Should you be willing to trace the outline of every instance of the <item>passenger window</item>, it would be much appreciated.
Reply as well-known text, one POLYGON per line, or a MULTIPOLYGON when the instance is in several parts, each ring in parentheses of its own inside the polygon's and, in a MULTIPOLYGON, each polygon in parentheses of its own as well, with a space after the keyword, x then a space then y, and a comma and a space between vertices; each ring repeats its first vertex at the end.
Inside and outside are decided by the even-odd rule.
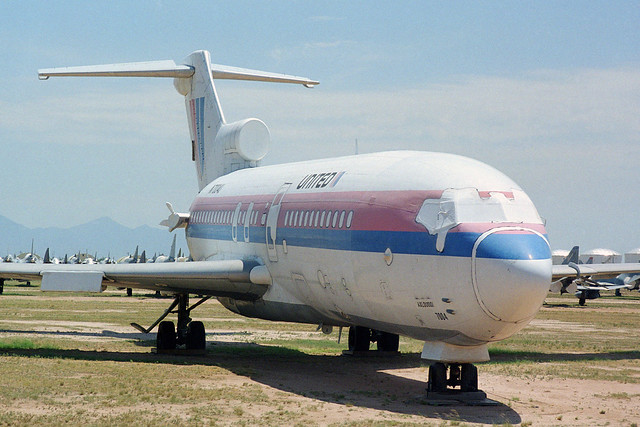
POLYGON ((299 213, 299 211, 296 211, 295 213, 294 222, 293 220, 293 225, 294 227, 297 226, 298 219, 299 213))
POLYGON ((352 227, 351 226, 354 212, 352 211, 350 211, 347 217, 346 226, 348 228, 352 227))
POLYGON ((325 228, 328 228, 329 226, 330 225, 332 212, 328 210, 325 224, 325 228))
POLYGON ((289 211, 288 211, 285 213, 284 226, 288 226, 289 215, 289 211))
POLYGON ((344 222, 346 212, 343 210, 340 215, 339 226, 337 227, 342 228, 344 224, 344 222))
POLYGON ((320 228, 322 228, 324 223, 326 212, 327 211, 322 211, 321 217, 319 225, 320 228))
POLYGON ((334 227, 335 229, 336 225, 338 219, 339 211, 336 210, 334 213, 332 225, 333 229, 334 227))
POLYGON ((304 217, 304 226, 306 227, 308 223, 309 211, 306 211, 304 217))
POLYGON ((314 227, 317 227, 318 226, 318 222, 320 215, 320 211, 316 211, 315 214, 314 227))

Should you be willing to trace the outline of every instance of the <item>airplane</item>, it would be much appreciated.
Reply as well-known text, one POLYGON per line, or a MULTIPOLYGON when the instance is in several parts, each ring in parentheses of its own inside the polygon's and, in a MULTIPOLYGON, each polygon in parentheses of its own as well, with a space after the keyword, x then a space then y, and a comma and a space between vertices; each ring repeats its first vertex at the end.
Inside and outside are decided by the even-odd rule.
POLYGON ((16 257, 14 262, 23 263, 37 263, 42 262, 42 261, 41 257, 34 253, 34 239, 32 239, 31 250, 29 253, 22 253, 16 256, 16 257))
POLYGON ((168 256, 162 255, 157 256, 153 261, 154 263, 175 262, 176 259, 175 254, 176 241, 177 235, 174 234, 173 240, 171 245, 170 252, 168 256))
POLYGON ((117 260, 116 263, 121 264, 134 264, 138 263, 139 259, 138 250, 139 252, 139 248, 137 245, 135 251, 133 255, 128 255, 117 260))
MULTIPOLYGON (((561 293, 573 292, 579 299, 579 305, 584 307, 587 299, 596 299, 601 297, 600 291, 616 291, 616 296, 622 288, 630 289, 633 288, 636 278, 631 284, 631 278, 625 283, 623 278, 635 276, 628 273, 612 276, 616 278, 621 276, 621 280, 612 282, 598 281, 593 279, 593 275, 583 276, 584 273, 590 273, 595 265, 593 262, 593 257, 589 258, 583 265, 579 258, 579 246, 574 246, 566 257, 562 260, 562 265, 570 268, 574 270, 576 276, 567 275, 559 278, 555 281, 551 283, 550 292, 561 293)), ((598 265, 627 265, 625 264, 615 264, 610 262, 606 262, 598 265)), ((604 277, 611 277, 611 275, 601 276, 604 277)), ((640 276, 636 275, 638 279, 640 276)))
POLYGON ((48 247, 45 252, 44 258, 43 261, 44 264, 60 264, 60 260, 58 258, 54 257, 52 258, 50 255, 50 250, 48 247))
POLYGON ((148 328, 131 324, 146 333, 158 325, 156 344, 159 350, 171 350, 182 344, 188 349, 205 349, 206 341, 203 323, 191 319, 192 310, 213 296, 231 311, 249 317, 320 325, 324 333, 335 327, 349 327, 349 349, 355 353, 370 351, 371 342, 376 342, 378 350, 397 352, 399 334, 424 341, 421 357, 431 361, 428 377, 428 396, 467 394, 472 399, 487 398, 479 388, 476 362, 489 360, 488 344, 509 337, 526 326, 544 303, 552 277, 576 275, 570 266, 553 266, 545 227, 531 199, 513 180, 482 162, 462 156, 438 152, 392 151, 267 166, 259 165, 269 149, 270 135, 266 124, 255 118, 226 123, 213 80, 228 79, 288 83, 312 87, 320 83, 307 78, 213 64, 206 50, 192 52, 181 64, 165 61, 56 68, 39 70, 40 80, 55 76, 172 77, 175 89, 184 96, 190 136, 191 157, 195 164, 199 192, 187 213, 175 212, 169 203, 168 231, 184 228, 192 262, 71 266, 38 266, 5 264, 0 267, 0 277, 42 279, 42 290, 101 291, 110 285, 153 290, 176 295, 170 307, 148 328), (169 313, 177 313, 177 324, 164 320, 169 313), (189 295, 204 295, 198 302, 190 305, 189 295))

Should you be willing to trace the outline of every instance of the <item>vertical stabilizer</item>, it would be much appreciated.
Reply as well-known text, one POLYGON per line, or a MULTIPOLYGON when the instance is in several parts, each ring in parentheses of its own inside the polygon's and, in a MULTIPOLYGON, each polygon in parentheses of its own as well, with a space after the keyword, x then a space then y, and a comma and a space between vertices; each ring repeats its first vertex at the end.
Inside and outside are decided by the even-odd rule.
POLYGON ((215 137, 225 121, 213 80, 209 51, 195 51, 185 59, 184 63, 194 69, 194 75, 188 79, 180 78, 174 79, 174 85, 179 92, 184 95, 192 146, 192 158, 195 162, 199 189, 203 188, 214 179, 224 173, 224 166, 222 161, 224 157, 224 151, 215 144, 215 137))
POLYGON ((175 256, 176 238, 177 236, 174 234, 173 240, 170 251, 168 262, 174 262, 175 260, 175 256))

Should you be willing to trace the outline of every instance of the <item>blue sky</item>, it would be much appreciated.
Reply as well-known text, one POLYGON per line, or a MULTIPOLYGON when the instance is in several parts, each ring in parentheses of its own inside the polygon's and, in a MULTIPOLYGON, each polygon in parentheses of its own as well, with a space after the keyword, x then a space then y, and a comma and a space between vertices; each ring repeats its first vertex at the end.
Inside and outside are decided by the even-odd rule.
POLYGON ((245 82, 217 82, 223 108, 229 121, 257 116, 269 125, 273 144, 265 164, 351 154, 357 137, 361 152, 407 149, 454 152, 477 158, 505 172, 525 189, 546 221, 553 249, 580 244, 583 248, 606 247, 624 251, 640 246, 640 171, 640 2, 410 2, 391 6, 389 2, 308 2, 286 1, 252 2, 49 2, 9 1, 0 3, 0 181, 0 214, 31 227, 72 226, 106 215, 127 226, 154 225, 166 216, 165 200, 186 211, 197 190, 183 101, 168 79, 51 79, 43 83, 36 78, 37 68, 167 59, 181 60, 193 50, 207 49, 216 63, 307 76, 322 82, 314 89, 245 82))

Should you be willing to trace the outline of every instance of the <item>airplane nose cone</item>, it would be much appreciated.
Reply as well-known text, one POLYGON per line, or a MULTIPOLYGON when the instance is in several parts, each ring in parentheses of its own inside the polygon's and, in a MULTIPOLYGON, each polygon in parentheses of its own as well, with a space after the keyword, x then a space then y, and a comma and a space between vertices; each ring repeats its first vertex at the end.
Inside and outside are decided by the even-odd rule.
POLYGON ((478 302, 487 315, 496 320, 516 323, 533 317, 541 306, 548 292, 551 281, 551 255, 548 241, 537 233, 531 230, 516 228, 504 228, 492 230, 480 236, 474 246, 473 253, 472 282, 478 302))

